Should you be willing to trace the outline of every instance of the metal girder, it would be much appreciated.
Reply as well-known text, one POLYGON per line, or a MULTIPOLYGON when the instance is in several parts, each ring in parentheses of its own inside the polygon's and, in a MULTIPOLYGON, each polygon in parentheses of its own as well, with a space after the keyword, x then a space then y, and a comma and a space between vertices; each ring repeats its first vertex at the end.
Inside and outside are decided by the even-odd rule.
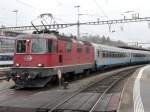
MULTIPOLYGON (((150 21, 150 17, 144 17, 146 18, 142 18, 128 19, 123 19, 113 20, 103 21, 91 22, 85 23, 83 24, 90 25, 99 25, 112 24, 125 23, 136 22, 149 21, 150 21)), ((81 22, 81 24, 82 24, 82 23, 81 22)))
MULTIPOLYGON (((88 22, 80 23, 80 25, 100 25, 111 24, 126 23, 137 22, 150 21, 150 17, 142 17, 144 18, 140 18, 126 19, 122 19, 110 20, 100 21, 88 22)), ((36 25, 36 27, 40 30, 45 29, 45 27, 48 29, 60 29, 70 27, 76 25, 78 25, 78 23, 69 23, 67 24, 53 24, 42 26, 44 25, 36 25)), ((19 26, 17 27, 8 27, 0 28, 1 31, 22 31, 35 30, 33 26, 19 26)))

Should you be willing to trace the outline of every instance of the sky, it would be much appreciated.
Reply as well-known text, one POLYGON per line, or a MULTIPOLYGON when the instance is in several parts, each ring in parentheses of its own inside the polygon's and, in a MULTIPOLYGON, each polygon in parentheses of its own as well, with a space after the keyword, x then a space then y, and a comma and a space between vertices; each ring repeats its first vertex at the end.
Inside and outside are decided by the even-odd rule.
MULTIPOLYGON (((96 21, 98 17, 100 20, 121 19, 122 19, 124 15, 126 18, 132 18, 132 13, 139 13, 140 17, 150 17, 150 6, 149 8, 150 1, 148 0, 0 0, 0 25, 11 26, 15 26, 15 20, 16 16, 14 10, 18 10, 17 20, 17 25, 20 26, 26 25, 30 25, 31 21, 36 19, 40 14, 45 13, 52 13, 57 23, 73 23, 77 22, 77 9, 73 6, 80 5, 80 14, 84 14, 80 17, 80 22, 96 21), (130 13, 124 13, 128 11, 133 11, 130 13)), ((102 36, 103 35, 108 36, 113 40, 121 40, 127 42, 150 42, 150 27, 148 22, 142 22, 138 23, 127 23, 111 25, 111 31, 114 31, 110 33, 108 25, 90 26, 81 26, 80 28, 80 32, 81 36, 84 35, 98 35, 102 36)), ((76 26, 68 28, 66 28, 59 31, 62 33, 64 33, 68 35, 72 34, 76 35, 76 26)), ((146 47, 150 47, 150 45, 145 45, 146 47)))

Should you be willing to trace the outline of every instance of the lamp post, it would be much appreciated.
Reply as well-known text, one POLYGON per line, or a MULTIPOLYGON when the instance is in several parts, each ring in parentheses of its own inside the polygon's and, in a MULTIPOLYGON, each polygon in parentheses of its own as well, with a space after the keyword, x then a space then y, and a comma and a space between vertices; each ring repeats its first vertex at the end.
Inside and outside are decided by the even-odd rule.
POLYGON ((16 28, 17 26, 17 22, 18 10, 16 8, 15 10, 11 11, 15 13, 16 17, 16 28))

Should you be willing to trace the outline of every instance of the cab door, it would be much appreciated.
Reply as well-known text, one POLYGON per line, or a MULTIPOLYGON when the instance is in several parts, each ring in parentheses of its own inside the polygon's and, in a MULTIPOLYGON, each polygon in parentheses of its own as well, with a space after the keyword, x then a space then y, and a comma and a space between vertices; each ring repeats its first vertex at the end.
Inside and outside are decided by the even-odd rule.
POLYGON ((58 65, 63 65, 64 62, 63 57, 64 59, 63 55, 64 49, 63 41, 59 40, 58 41, 58 65))

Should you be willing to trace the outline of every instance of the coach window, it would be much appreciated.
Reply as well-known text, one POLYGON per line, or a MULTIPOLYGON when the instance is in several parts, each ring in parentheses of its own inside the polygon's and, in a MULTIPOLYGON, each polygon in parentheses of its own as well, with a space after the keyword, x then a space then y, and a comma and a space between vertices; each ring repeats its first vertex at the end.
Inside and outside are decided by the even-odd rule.
POLYGON ((71 52, 72 50, 72 43, 71 42, 67 42, 66 45, 66 50, 67 52, 71 52))
POLYGON ((123 57, 123 53, 121 53, 121 57, 123 57))
POLYGON ((112 52, 112 57, 115 57, 115 52, 112 52))
POLYGON ((128 54, 124 53, 124 57, 127 57, 127 55, 128 54))
POLYGON ((120 53, 120 57, 122 57, 122 53, 120 53))
POLYGON ((111 52, 110 51, 108 57, 113 57, 113 53, 111 52))
POLYGON ((111 52, 107 52, 107 57, 111 57, 111 52))
POLYGON ((116 57, 116 53, 114 51, 113 55, 114 59, 116 57))
POLYGON ((119 57, 119 53, 117 53, 117 57, 119 57))
POLYGON ((105 56, 105 52, 103 50, 102 55, 104 58, 105 56))
POLYGON ((15 52, 20 53, 25 53, 26 49, 26 40, 18 40, 17 43, 17 51, 15 52))
POLYGON ((118 57, 118 53, 116 51, 115 56, 116 57, 118 57))
POLYGON ((105 57, 105 53, 103 52, 102 51, 102 56, 105 57))
POLYGON ((112 53, 112 57, 115 57, 115 53, 113 51, 112 53))
POLYGON ((127 57, 127 53, 124 53, 124 57, 127 57))
POLYGON ((113 57, 113 53, 111 52, 109 52, 109 56, 107 57, 113 57))
POLYGON ((113 53, 115 58, 116 56, 117 58, 117 53, 116 52, 113 53))
POLYGON ((105 57, 108 57, 109 56, 109 52, 105 52, 105 57))
POLYGON ((120 53, 120 57, 122 57, 122 53, 120 53))
POLYGON ((101 56, 100 55, 100 51, 98 49, 97 51, 97 57, 101 56))
POLYGON ((108 57, 109 54, 106 50, 104 53, 104 57, 108 57))

